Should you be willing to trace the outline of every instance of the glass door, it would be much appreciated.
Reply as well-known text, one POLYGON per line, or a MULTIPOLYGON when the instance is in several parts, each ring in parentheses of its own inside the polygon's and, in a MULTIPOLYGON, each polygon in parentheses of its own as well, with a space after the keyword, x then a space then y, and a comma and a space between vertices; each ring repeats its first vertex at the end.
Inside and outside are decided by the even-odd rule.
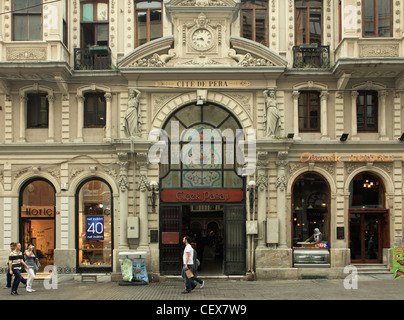
POLYGON ((381 230, 384 219, 384 214, 358 213, 351 213, 350 220, 350 239, 351 261, 358 263, 379 263, 382 259, 382 247, 381 230))

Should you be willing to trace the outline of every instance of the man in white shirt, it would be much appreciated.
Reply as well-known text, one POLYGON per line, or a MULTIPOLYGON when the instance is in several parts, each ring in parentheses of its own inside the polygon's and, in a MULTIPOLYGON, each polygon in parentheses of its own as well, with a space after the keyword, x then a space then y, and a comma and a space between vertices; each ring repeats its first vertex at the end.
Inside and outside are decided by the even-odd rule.
POLYGON ((185 280, 185 285, 186 289, 181 293, 187 294, 185 293, 190 293, 195 286, 196 288, 196 285, 192 279, 193 278, 188 278, 185 272, 186 270, 191 269, 192 271, 193 265, 193 249, 190 243, 190 239, 187 235, 183 238, 183 242, 185 245, 185 247, 183 255, 183 261, 182 276, 185 280))

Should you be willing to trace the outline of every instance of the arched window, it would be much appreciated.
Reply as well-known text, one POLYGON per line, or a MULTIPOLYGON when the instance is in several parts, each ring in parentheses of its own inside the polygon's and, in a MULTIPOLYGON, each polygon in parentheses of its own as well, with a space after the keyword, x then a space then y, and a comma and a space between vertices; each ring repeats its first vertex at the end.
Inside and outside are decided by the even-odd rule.
POLYGON ((241 36, 248 39, 255 41, 268 47, 268 13, 267 9, 268 5, 268 1, 260 1, 249 0, 245 1, 241 1, 241 36))
POLYGON ((367 208, 384 208, 384 199, 385 193, 383 185, 379 178, 376 175, 366 172, 356 175, 355 177, 351 182, 349 187, 350 193, 350 208, 358 208, 362 209, 367 208))
POLYGON ((168 154, 170 158, 168 164, 162 164, 160 168, 161 185, 163 189, 189 188, 233 188, 242 189, 244 179, 237 174, 237 166, 235 144, 237 131, 241 126, 233 115, 225 109, 213 104, 205 105, 190 105, 175 112, 168 120, 163 128, 169 143, 168 154))
POLYGON ((103 181, 99 179, 93 179, 82 184, 79 188, 76 196, 77 206, 77 255, 78 257, 77 262, 79 270, 83 270, 91 268, 101 271, 110 271, 112 267, 112 252, 113 248, 112 227, 113 220, 112 217, 113 210, 112 205, 112 192, 109 186, 103 181))

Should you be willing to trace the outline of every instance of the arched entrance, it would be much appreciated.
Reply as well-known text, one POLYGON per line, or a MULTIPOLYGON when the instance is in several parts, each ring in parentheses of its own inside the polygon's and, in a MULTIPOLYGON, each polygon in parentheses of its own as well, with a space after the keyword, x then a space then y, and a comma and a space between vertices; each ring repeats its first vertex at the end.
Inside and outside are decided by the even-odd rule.
POLYGON ((170 116, 163 126, 167 149, 168 161, 159 165, 161 191, 160 196, 160 274, 179 274, 182 263, 182 238, 188 234, 195 244, 202 267, 201 273, 208 271, 221 274, 244 274, 246 269, 245 246, 245 211, 244 200, 245 178, 238 175, 236 140, 241 126, 237 119, 226 109, 214 104, 197 105, 191 104, 179 109, 170 116), (215 241, 209 241, 208 221, 216 221, 215 241), (209 268, 202 268, 209 260, 209 268), (192 228, 197 225, 206 226, 201 228, 192 228))
POLYGON ((385 188, 381 180, 377 175, 367 172, 363 172, 356 175, 349 185, 350 197, 349 224, 349 245, 351 253, 351 262, 356 263, 381 263, 383 256, 383 248, 389 248, 389 227, 388 210, 385 203, 385 188))
POLYGON ((44 179, 36 179, 26 182, 21 189, 20 196, 20 223, 22 239, 21 238, 22 251, 24 251, 29 243, 33 244, 36 255, 41 265, 39 272, 43 270, 45 266, 54 264, 55 234, 55 190, 52 184, 48 181, 44 179))

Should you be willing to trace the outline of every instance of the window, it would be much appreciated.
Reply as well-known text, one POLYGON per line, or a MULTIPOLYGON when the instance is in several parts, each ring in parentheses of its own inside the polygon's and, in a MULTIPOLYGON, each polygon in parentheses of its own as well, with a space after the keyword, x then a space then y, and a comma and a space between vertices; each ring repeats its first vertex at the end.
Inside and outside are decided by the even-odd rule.
POLYGON ((25 41, 42 40, 42 0, 13 0, 13 40, 18 41, 25 41))
POLYGON ((357 98, 357 130, 359 131, 376 132, 378 129, 378 93, 375 91, 359 91, 359 94, 357 98))
POLYGON ((320 93, 318 92, 304 91, 306 92, 300 92, 299 97, 298 103, 299 131, 320 131, 320 93))
POLYGON ((258 42, 261 44, 268 46, 268 24, 267 1, 252 1, 242 1, 241 14, 242 21, 241 26, 241 33, 242 37, 258 42))
POLYGON ((392 0, 363 0, 363 19, 364 23, 363 30, 364 36, 375 37, 388 37, 392 36, 392 0))
POLYGON ((145 43, 156 39, 162 37, 162 1, 135 1, 136 11, 136 35, 135 33, 136 46, 139 46, 145 43))
POLYGON ((105 182, 96 179, 85 182, 79 189, 76 198, 78 211, 77 216, 78 223, 77 226, 77 242, 78 248, 77 252, 78 256, 77 263, 80 270, 91 268, 104 271, 110 271, 112 264, 112 253, 113 247, 112 228, 112 193, 110 188, 105 182))
POLYGON ((27 95, 27 128, 48 128, 48 121, 49 105, 47 97, 47 93, 32 93, 27 95))
POLYGON ((94 93, 89 93, 85 94, 84 111, 84 127, 89 128, 104 127, 106 124, 106 101, 104 92, 98 92, 94 93))
POLYGON ((296 19, 295 23, 296 35, 296 45, 309 44, 316 44, 321 45, 322 41, 322 0, 300 0, 295 2, 296 8, 296 19))
POLYGON ((81 38, 82 48, 90 47, 95 45, 102 46, 108 46, 109 30, 109 26, 108 21, 109 17, 108 12, 108 2, 102 1, 94 1, 92 2, 83 2, 82 5, 81 28, 81 38))

